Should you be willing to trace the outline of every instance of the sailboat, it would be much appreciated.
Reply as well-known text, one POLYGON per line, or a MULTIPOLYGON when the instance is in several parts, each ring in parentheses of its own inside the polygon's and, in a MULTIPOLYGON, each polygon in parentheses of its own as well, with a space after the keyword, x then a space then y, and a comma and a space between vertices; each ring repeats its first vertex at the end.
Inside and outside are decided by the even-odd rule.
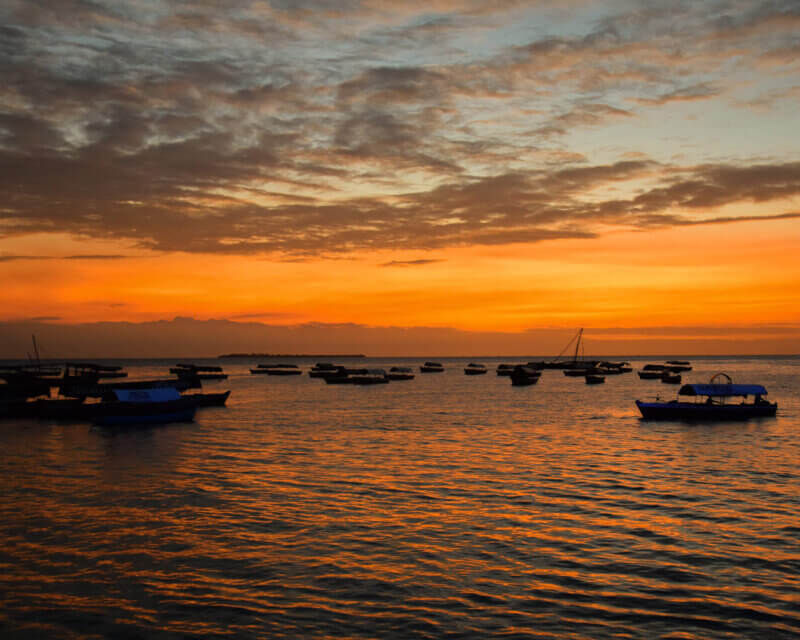
POLYGON ((539 361, 529 362, 526 366, 538 369, 563 369, 567 370, 576 369, 583 369, 594 366, 595 363, 587 363, 579 359, 579 354, 582 354, 582 337, 584 329, 582 327, 578 332, 567 344, 558 355, 555 359, 547 361, 539 361), (571 359, 561 359, 568 350, 570 350, 574 343, 574 351, 571 359))

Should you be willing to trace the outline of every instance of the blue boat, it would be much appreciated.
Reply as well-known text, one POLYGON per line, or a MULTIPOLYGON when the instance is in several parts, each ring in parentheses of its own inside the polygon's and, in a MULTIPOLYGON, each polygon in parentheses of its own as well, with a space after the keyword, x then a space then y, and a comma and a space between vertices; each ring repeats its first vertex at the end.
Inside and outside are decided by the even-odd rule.
POLYGON ((665 402, 660 401, 650 402, 636 400, 636 404, 642 415, 643 419, 658 420, 711 421, 736 420, 763 417, 775 417, 778 405, 763 399, 768 392, 762 385, 744 384, 733 384, 731 378, 725 374, 717 374, 709 384, 684 384, 678 392, 678 396, 694 397, 694 401, 685 401, 678 399, 665 402), (715 382, 723 377, 727 382, 715 382), (751 395, 753 400, 747 401, 751 395), (734 401, 741 398, 740 402, 734 401))
POLYGON ((139 389, 114 389, 114 399, 106 400, 91 406, 94 424, 105 426, 116 426, 150 424, 161 424, 175 422, 190 422, 194 419, 197 403, 189 397, 184 397, 174 388, 163 388, 139 389))

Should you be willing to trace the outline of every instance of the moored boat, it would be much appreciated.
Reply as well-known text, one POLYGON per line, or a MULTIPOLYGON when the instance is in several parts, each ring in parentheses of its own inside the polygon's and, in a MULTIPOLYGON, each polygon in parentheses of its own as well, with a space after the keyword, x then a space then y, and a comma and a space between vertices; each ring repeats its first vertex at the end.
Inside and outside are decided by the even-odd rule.
POLYGON ((341 384, 364 385, 384 384, 390 382, 386 376, 386 372, 382 369, 345 369, 343 366, 336 375, 327 376, 324 379, 327 384, 341 384))
POLYGON ((318 362, 308 371, 309 377, 316 378, 323 378, 336 373, 341 367, 332 363, 326 362, 318 362))
POLYGON ((643 419, 663 420, 709 421, 738 420, 760 417, 774 417, 777 411, 777 403, 771 403, 763 398, 768 392, 762 385, 744 384, 733 384, 728 374, 716 374, 708 384, 684 384, 678 392, 678 396, 693 397, 695 401, 684 401, 677 399, 665 402, 661 401, 647 402, 636 400, 636 404, 640 411, 643 419), (728 402, 728 400, 742 398, 741 402, 728 402), (753 400, 748 402, 749 396, 753 396, 753 400), (727 381, 718 382, 723 379, 727 381))
POLYGON ((666 371, 662 374, 661 379, 662 383, 671 384, 680 384, 682 380, 681 374, 670 371, 666 371))
POLYGON ((189 364, 179 364, 174 367, 170 368, 170 372, 181 378, 198 381, 204 381, 223 380, 228 378, 227 374, 223 373, 221 367, 217 366, 212 366, 189 364))
POLYGON ((647 364, 639 371, 637 373, 640 379, 661 379, 662 376, 667 369, 666 365, 656 364, 647 364))
POLYGON ((469 363, 464 369, 464 375, 482 375, 487 373, 487 369, 484 364, 474 363, 469 363))
POLYGON ((296 364, 259 364, 256 369, 250 369, 251 374, 263 374, 277 376, 301 375, 302 373, 301 369, 296 364))
POLYGON ((605 376, 596 374, 585 374, 585 380, 586 384, 601 384, 605 383, 605 376))
POLYGON ((420 372, 425 373, 444 372, 444 367, 441 363, 437 362, 433 362, 429 361, 424 363, 420 368, 420 372))
POLYGON ((410 380, 414 379, 415 375, 410 367, 392 366, 385 376, 387 379, 393 381, 410 380))
POLYGON ((498 364, 496 371, 497 376, 510 376, 515 366, 516 365, 510 364, 498 364))
POLYGON ((537 383, 541 375, 541 371, 537 369, 524 365, 516 365, 510 375, 512 386, 529 386, 537 383))
POLYGON ((93 423, 103 426, 117 426, 151 424, 162 424, 174 422, 191 422, 194 418, 197 406, 193 400, 181 396, 175 388, 164 387, 145 389, 114 389, 114 399, 105 400, 89 406, 93 423))

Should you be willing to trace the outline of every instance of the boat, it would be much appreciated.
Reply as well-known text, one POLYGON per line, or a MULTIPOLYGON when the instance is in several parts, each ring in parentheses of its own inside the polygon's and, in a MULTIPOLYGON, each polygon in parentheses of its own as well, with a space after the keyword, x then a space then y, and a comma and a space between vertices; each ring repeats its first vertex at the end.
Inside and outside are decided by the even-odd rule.
POLYGON ((342 366, 337 374, 325 377, 324 379, 327 384, 342 384, 365 385, 384 384, 390 382, 386 376, 386 372, 382 369, 346 369, 342 366))
POLYGON ((94 423, 101 426, 118 426, 148 424, 162 424, 174 422, 193 422, 197 406, 192 399, 183 396, 174 388, 162 387, 145 389, 115 389, 112 397, 88 406, 94 423))
POLYGON ((225 406, 227 400, 231 392, 229 389, 228 391, 215 393, 191 393, 181 394, 181 397, 190 399, 194 402, 196 407, 200 407, 225 406))
POLYGON ((389 380, 386 376, 386 372, 382 369, 363 369, 358 372, 349 374, 351 384, 360 385, 365 385, 384 384, 389 382, 389 380))
POLYGON ((692 370, 692 367, 689 361, 674 360, 665 361, 667 365, 670 365, 670 369, 674 372, 687 372, 692 370))
POLYGON ((682 380, 682 377, 680 373, 669 371, 665 371, 661 376, 662 383, 671 384, 680 384, 682 380))
POLYGON ((250 369, 251 374, 263 374, 277 376, 301 375, 303 373, 296 364, 259 364, 256 369, 250 369))
POLYGON ((174 367, 170 368, 169 372, 176 375, 180 378, 185 378, 197 380, 206 380, 206 381, 227 379, 227 374, 223 373, 221 367, 217 366, 212 366, 189 364, 179 364, 174 367))
POLYGON ((596 374, 585 374, 585 380, 586 384, 601 384, 605 383, 605 376, 596 374))
POLYGON ((64 367, 64 372, 63 376, 64 380, 72 379, 81 380, 79 379, 96 380, 104 378, 109 379, 117 379, 127 377, 127 372, 123 371, 123 367, 119 366, 105 365, 101 365, 93 363, 75 362, 67 362, 64 367))
POLYGON ((592 369, 580 368, 575 368, 573 369, 564 369, 563 374, 568 377, 585 377, 592 369))
POLYGON ((537 383, 541 375, 541 371, 525 365, 516 365, 510 375, 512 386, 529 386, 537 383))
POLYGON ((484 364, 473 363, 469 363, 464 369, 465 375, 481 375, 487 373, 487 369, 484 364))
POLYGON ((637 373, 640 379, 661 379, 662 376, 667 369, 666 365, 656 364, 647 364, 639 371, 637 373))
POLYGON ((567 344, 558 355, 553 360, 545 361, 535 361, 529 362, 527 366, 537 369, 569 369, 586 368, 586 364, 582 360, 582 341, 583 327, 578 332, 567 344), (572 350, 571 347, 575 344, 571 359, 563 360, 564 355, 568 350, 572 350))
POLYGON ((323 378, 336 373, 340 368, 339 366, 328 362, 318 362, 308 372, 310 377, 315 378, 323 378))
POLYGON ((714 376, 709 384, 684 384, 678 392, 678 398, 665 402, 657 400, 653 402, 636 401, 636 405, 639 409, 643 419, 650 420, 721 421, 726 420, 740 420, 761 417, 775 417, 777 410, 777 403, 771 403, 763 398, 768 392, 762 385, 746 384, 734 384, 727 374, 722 373, 714 376), (679 396, 694 397, 693 401, 681 401, 679 396), (737 398, 742 398, 741 402, 725 402, 737 398), (753 396, 753 400, 748 402, 749 396, 753 396))
POLYGON ((425 362, 420 368, 420 372, 424 373, 439 372, 444 372, 444 368, 442 364, 438 362, 425 362))
POLYGON ((115 390, 137 390, 157 388, 170 388, 179 391, 184 391, 190 388, 196 388, 200 387, 200 382, 189 378, 180 377, 179 378, 148 380, 139 380, 111 383, 73 382, 59 385, 58 391, 62 396, 73 397, 84 397, 99 398, 110 395, 115 390))
POLYGON ((412 369, 407 367, 392 366, 386 374, 386 378, 391 381, 412 380, 415 376, 412 369))
POLYGON ((513 370, 516 365, 510 364, 498 364, 496 371, 497 376, 510 376, 513 370))

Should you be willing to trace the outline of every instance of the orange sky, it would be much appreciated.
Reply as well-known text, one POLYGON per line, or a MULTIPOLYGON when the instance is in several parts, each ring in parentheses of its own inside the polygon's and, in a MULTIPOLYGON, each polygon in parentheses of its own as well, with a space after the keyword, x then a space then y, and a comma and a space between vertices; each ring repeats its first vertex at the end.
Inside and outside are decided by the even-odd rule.
POLYGON ((647 353, 657 332, 701 339, 696 348, 732 348, 730 342, 711 344, 714 328, 772 342, 769 349, 796 353, 800 328, 800 148, 797 144, 800 62, 792 45, 800 20, 790 3, 727 2, 684 5, 668 13, 650 4, 573 2, 557 11, 551 3, 356 3, 332 12, 310 0, 307 9, 233 2, 224 10, 198 2, 146 18, 128 6, 83 8, 56 0, 47 6, 5 7, 0 45, 13 52, 0 74, 0 322, 41 321, 58 324, 167 321, 177 316, 292 326, 349 323, 364 327, 429 327, 490 334, 517 334, 550 328, 628 331, 637 348, 647 353))

